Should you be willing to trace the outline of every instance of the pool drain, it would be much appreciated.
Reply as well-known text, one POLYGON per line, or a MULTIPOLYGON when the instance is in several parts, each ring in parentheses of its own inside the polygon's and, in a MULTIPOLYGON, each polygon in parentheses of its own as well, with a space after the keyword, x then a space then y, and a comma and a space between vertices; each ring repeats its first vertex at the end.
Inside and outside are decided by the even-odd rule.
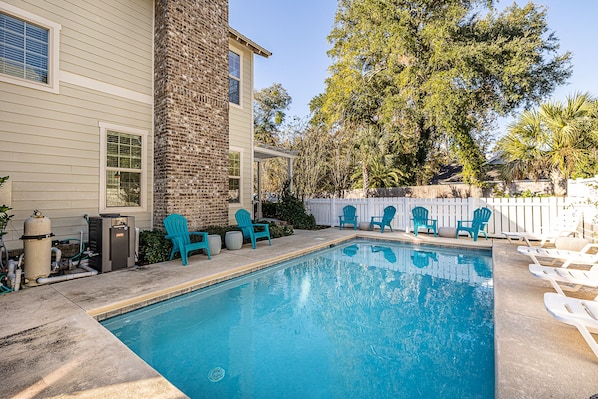
POLYGON ((220 367, 216 367, 210 371, 208 375, 208 379, 212 382, 217 382, 221 381, 224 377, 225 375, 225 371, 224 369, 220 367))

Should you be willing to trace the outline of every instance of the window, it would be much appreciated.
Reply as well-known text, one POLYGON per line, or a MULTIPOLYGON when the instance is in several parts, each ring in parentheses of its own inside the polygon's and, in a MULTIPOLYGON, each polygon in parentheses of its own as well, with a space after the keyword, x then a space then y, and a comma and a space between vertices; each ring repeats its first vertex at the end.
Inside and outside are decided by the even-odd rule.
POLYGON ((241 66, 241 60, 240 55, 233 52, 229 50, 229 102, 240 105, 240 88, 241 66))
POLYGON ((229 193, 228 197, 229 203, 240 203, 241 194, 240 196, 241 165, 240 152, 236 151, 230 151, 229 154, 229 164, 228 168, 229 174, 229 193))
POLYGON ((7 4, 0 2, 0 80, 6 82, 13 83, 54 92, 58 92, 58 36, 60 29, 59 25, 7 4))
POLYGON ((144 197, 145 189, 145 152, 147 132, 105 124, 100 124, 102 140, 101 201, 100 208, 105 211, 114 211, 118 208, 125 208, 129 210, 133 207, 140 208, 145 208, 145 201, 144 197))

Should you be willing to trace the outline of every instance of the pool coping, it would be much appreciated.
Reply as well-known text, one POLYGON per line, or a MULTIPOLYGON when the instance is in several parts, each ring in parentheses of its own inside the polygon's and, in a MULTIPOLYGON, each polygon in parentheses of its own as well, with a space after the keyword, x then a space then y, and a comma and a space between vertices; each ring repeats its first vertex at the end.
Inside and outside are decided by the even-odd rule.
POLYGON ((141 360, 96 321, 162 299, 168 298, 273 265, 302 255, 356 238, 370 238, 419 244, 443 245, 455 248, 492 248, 495 298, 495 336, 496 398, 563 397, 588 397, 598 392, 598 362, 576 329, 555 321, 543 308, 542 293, 552 291, 546 283, 533 278, 527 270, 528 259, 517 253, 516 246, 503 240, 481 240, 475 243, 469 239, 452 239, 421 235, 417 237, 403 232, 387 233, 327 229, 315 232, 297 231, 297 235, 275 239, 271 247, 261 242, 256 250, 245 247, 239 251, 224 251, 209 261, 202 255, 191 256, 189 266, 183 267, 178 260, 136 269, 117 271, 87 278, 32 288, 0 297, 0 310, 11 323, 0 323, 4 360, 0 365, 0 373, 11 376, 7 384, 0 385, 0 397, 43 397, 22 393, 41 392, 44 397, 61 396, 93 397, 115 395, 123 398, 144 396, 158 398, 181 398, 187 397, 141 360), (68 336, 60 348, 53 346, 57 332, 68 336), (78 364, 76 373, 64 372, 72 362, 78 364), (63 371, 58 380, 50 370, 63 371))
MULTIPOLYGON (((201 289, 226 281, 240 277, 304 255, 360 238, 381 241, 392 241, 413 244, 403 238, 374 236, 358 231, 353 234, 340 238, 327 241, 321 244, 295 251, 266 260, 257 261, 252 263, 192 280, 160 290, 138 296, 87 311, 89 315, 100 321, 113 317, 147 306, 201 289)), ((484 245, 452 244, 423 243, 422 245, 451 247, 457 249, 461 248, 480 249, 492 249, 484 245)))

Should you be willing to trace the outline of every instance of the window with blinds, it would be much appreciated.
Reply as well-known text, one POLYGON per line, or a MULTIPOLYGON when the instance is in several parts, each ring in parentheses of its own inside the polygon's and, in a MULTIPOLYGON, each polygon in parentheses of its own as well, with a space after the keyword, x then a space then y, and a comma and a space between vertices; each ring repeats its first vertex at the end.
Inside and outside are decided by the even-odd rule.
POLYGON ((48 84, 49 70, 49 29, 44 28, 30 23, 24 20, 14 17, 3 12, 0 12, 0 73, 11 76, 36 82, 48 84))

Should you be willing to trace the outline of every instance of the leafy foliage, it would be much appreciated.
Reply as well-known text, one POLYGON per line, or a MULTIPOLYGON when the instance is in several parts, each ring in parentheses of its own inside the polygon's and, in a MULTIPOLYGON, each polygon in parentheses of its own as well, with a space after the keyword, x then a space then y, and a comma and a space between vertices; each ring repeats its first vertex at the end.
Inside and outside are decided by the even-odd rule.
POLYGON ((523 112, 517 121, 510 126, 508 134, 497 143, 498 154, 506 161, 503 173, 506 180, 547 177, 553 178, 555 188, 564 187, 567 178, 591 177, 598 173, 598 101, 587 93, 578 93, 567 98, 566 102, 549 102, 541 104, 539 108, 523 112))
MULTIPOLYGON (((170 257, 170 253, 172 249, 172 244, 171 240, 165 238, 165 231, 156 228, 152 230, 144 230, 140 232, 139 252, 139 264, 144 265, 158 263, 168 261, 170 257)), ((277 238, 294 234, 292 226, 283 226, 273 223, 269 223, 271 238, 277 238)), ((239 231, 238 226, 210 226, 202 230, 211 235, 220 235, 223 243, 225 239, 226 232, 231 231, 239 231)), ((191 236, 191 240, 200 239, 196 236, 191 236)))
MULTIPOLYGON (((4 204, 0 206, 0 237, 6 234, 6 228, 10 219, 15 215, 9 215, 8 212, 13 209, 12 208, 4 204)), ((9 179, 9 175, 4 177, 0 177, 0 187, 9 179)))
MULTIPOLYGON (((448 0, 442 2, 395 0, 340 0, 334 27, 329 36, 332 47, 329 53, 333 61, 325 92, 315 103, 315 125, 324 124, 329 133, 349 126, 354 130, 355 143, 362 151, 355 154, 362 157, 371 152, 360 142, 359 131, 373 129, 388 136, 389 144, 378 152, 392 157, 389 168, 401 171, 398 178, 425 185, 433 172, 439 153, 460 161, 466 182, 477 183, 481 180, 485 151, 489 143, 486 132, 496 118, 523 106, 530 106, 543 99, 570 76, 570 53, 558 54, 558 39, 547 29, 545 9, 530 3, 523 7, 512 5, 499 14, 493 12, 493 0, 476 0, 472 1, 448 0)), ((360 161, 362 186, 369 186, 368 162, 360 161)))
POLYGON ((165 238, 165 232, 159 229, 154 229, 152 230, 144 230, 140 232, 139 243, 139 264, 143 265, 163 262, 169 260, 171 249, 172 251, 172 245, 171 241, 165 238))
POLYGON ((273 222, 269 222, 269 228, 271 236, 271 238, 278 238, 286 236, 293 235, 294 231, 293 227, 289 225, 285 225, 277 224, 273 222))
POLYGON ((275 202, 263 202, 262 205, 262 212, 264 217, 271 218, 276 218, 276 213, 277 203, 275 202))
POLYGON ((306 213, 304 203, 289 191, 287 182, 281 201, 277 205, 277 213, 279 218, 292 224, 294 228, 311 230, 316 229, 316 222, 314 216, 306 213))
POLYGON ((254 133, 257 140, 265 144, 278 144, 277 134, 278 130, 284 121, 286 115, 284 111, 288 109, 292 100, 290 96, 280 83, 276 83, 271 86, 255 92, 254 95, 254 133))

